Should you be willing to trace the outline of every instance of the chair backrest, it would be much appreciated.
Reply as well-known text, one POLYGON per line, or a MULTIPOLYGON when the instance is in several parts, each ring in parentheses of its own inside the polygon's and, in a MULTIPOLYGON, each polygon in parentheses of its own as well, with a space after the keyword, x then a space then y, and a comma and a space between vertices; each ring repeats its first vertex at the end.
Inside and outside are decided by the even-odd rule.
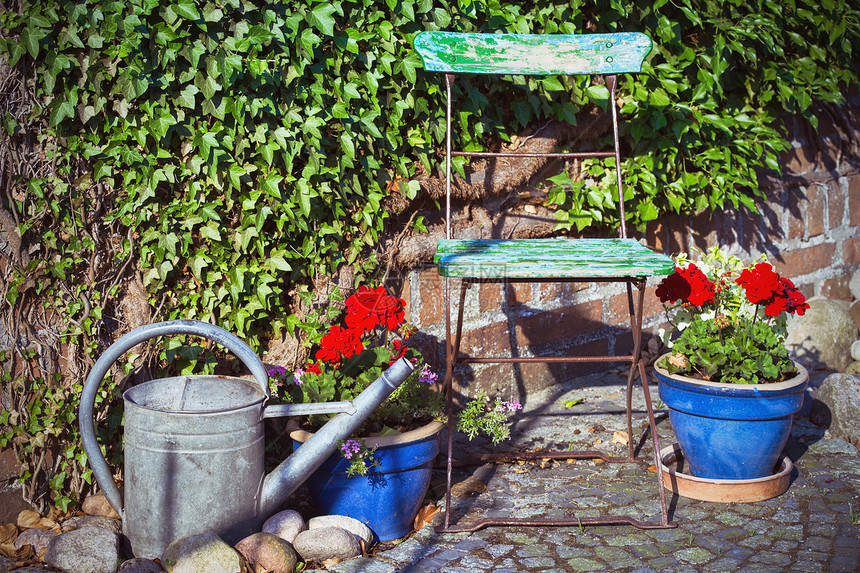
POLYGON ((619 237, 626 238, 617 114, 615 102, 616 73, 640 73, 642 64, 652 47, 652 40, 643 33, 629 33, 554 35, 461 33, 448 32, 422 32, 415 37, 414 47, 422 59, 426 70, 445 73, 447 99, 446 126, 446 238, 451 239, 451 156, 503 157, 545 156, 554 157, 615 157, 620 218, 619 237), (604 75, 610 94, 610 104, 614 142, 614 152, 579 152, 540 154, 473 152, 455 151, 451 149, 451 88, 455 73, 510 75, 604 75))

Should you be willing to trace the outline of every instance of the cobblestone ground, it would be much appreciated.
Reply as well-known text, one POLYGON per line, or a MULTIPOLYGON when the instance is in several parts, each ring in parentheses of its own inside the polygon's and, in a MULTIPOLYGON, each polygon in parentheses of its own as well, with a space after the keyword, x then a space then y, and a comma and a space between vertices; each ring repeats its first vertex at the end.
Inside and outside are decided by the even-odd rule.
MULTIPOLYGON (((532 527, 492 526, 473 533, 439 534, 430 525, 395 546, 390 545, 372 555, 330 566, 328 570, 343 573, 439 572, 458 573, 541 571, 694 572, 860 572, 860 459, 856 448, 802 419, 796 419, 787 451, 796 466, 787 493, 759 503, 721 504, 687 499, 667 492, 671 520, 678 528, 643 530, 630 526, 532 527)), ((659 520, 660 512, 656 475, 648 469, 654 459, 645 419, 641 387, 636 385, 634 403, 634 443, 647 463, 621 464, 590 461, 486 464, 455 471, 451 523, 467 523, 484 516, 535 517, 577 517, 622 514, 645 520, 659 520)), ((614 432, 625 431, 623 381, 618 375, 604 374, 580 379, 575 386, 562 386, 530 397, 512 432, 512 440, 494 449, 482 444, 459 443, 454 458, 473 453, 511 449, 598 449, 607 453, 622 454, 628 449, 614 432)), ((675 441, 665 411, 657 401, 658 431, 662 447, 675 441)), ((429 496, 444 506, 445 472, 436 470, 429 496)), ((439 513, 432 526, 440 524, 439 513)))

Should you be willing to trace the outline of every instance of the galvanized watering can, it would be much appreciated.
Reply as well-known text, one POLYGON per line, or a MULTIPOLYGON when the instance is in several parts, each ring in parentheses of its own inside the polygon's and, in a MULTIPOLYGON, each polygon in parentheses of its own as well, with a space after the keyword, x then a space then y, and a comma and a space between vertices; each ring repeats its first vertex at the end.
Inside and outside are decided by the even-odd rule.
POLYGON ((337 442, 349 436, 411 373, 414 367, 402 357, 353 401, 315 404, 265 405, 269 395, 267 370, 251 349, 237 337, 214 325, 185 319, 139 327, 116 341, 95 363, 82 392, 79 422, 86 453, 94 474, 108 501, 123 519, 123 531, 137 557, 158 558, 170 542, 182 536, 214 531, 232 545, 255 531, 337 448, 337 442), (256 381, 233 377, 194 375, 152 380, 129 389, 123 395, 125 412, 124 431, 124 497, 119 490, 97 442, 93 413, 97 390, 112 364, 129 349, 151 338, 179 334, 197 335, 212 340, 234 353, 248 367, 256 381), (264 418, 340 412, 267 476, 264 472, 264 418))

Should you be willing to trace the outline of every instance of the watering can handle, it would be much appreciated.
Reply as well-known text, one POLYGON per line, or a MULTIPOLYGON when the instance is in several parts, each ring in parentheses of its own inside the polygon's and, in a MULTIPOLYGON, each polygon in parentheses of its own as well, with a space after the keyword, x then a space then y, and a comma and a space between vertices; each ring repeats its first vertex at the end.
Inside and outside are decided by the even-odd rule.
POLYGON ((84 384, 79 413, 79 426, 86 455, 98 483, 112 507, 122 516, 123 512, 123 500, 112 474, 101 451, 96 437, 94 412, 95 398, 100 385, 113 363, 133 347, 152 338, 168 335, 186 334, 204 337, 217 343, 231 351, 245 364, 261 387, 266 397, 269 396, 267 370, 257 355, 241 339, 217 326, 194 320, 176 320, 142 326, 133 330, 119 339, 104 352, 95 363, 84 384))

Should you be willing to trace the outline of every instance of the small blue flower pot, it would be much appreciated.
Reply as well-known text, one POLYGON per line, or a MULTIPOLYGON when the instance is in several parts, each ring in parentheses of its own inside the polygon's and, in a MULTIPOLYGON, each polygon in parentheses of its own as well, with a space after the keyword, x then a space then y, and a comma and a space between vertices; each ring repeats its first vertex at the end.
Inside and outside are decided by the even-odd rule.
MULTIPOLYGON (((431 478, 433 462, 439 451, 439 435, 445 425, 440 422, 433 422, 421 428, 395 436, 360 439, 368 447, 380 444, 373 456, 379 465, 371 469, 367 475, 348 477, 347 472, 350 463, 337 452, 333 454, 306 481, 318 509, 325 514, 349 516, 366 524, 380 542, 399 538, 411 532, 414 519, 424 500, 431 478)), ((311 435, 305 431, 291 432, 295 449, 311 435)))
POLYGON ((793 416, 801 407, 808 375, 802 365, 795 364, 799 374, 788 381, 768 384, 732 384, 711 382, 670 374, 665 370, 655 366, 655 373, 659 382, 659 396, 669 409, 669 417, 679 445, 693 475, 709 479, 727 479, 746 480, 772 476, 789 436, 793 416))

